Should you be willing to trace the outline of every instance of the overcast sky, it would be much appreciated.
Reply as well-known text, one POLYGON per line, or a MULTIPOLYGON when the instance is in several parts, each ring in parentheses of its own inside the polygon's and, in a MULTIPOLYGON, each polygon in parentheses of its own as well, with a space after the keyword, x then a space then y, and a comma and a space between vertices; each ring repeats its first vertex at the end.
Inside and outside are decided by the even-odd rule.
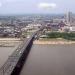
POLYGON ((64 13, 68 11, 71 11, 75 13, 75 0, 0 0, 0 14, 18 14, 33 13, 64 13))

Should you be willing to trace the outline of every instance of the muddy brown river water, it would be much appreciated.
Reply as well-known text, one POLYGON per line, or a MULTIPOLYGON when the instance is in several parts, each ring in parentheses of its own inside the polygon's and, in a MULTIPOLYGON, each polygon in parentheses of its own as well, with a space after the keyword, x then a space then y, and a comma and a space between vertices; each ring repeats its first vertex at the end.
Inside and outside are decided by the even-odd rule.
POLYGON ((20 75, 75 75, 75 45, 33 45, 30 52, 26 62, 25 63, 20 75))

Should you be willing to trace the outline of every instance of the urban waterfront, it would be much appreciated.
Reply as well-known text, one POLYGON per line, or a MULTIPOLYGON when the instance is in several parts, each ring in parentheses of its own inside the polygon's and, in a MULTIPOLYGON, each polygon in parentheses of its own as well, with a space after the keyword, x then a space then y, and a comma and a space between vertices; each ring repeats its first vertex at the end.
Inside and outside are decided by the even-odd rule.
POLYGON ((75 7, 75 0, 0 0, 0 75, 75 75, 75 7))
POLYGON ((20 75, 75 75, 75 45, 73 44, 67 45, 63 44, 65 45, 33 45, 29 54, 27 60, 24 65, 20 75))

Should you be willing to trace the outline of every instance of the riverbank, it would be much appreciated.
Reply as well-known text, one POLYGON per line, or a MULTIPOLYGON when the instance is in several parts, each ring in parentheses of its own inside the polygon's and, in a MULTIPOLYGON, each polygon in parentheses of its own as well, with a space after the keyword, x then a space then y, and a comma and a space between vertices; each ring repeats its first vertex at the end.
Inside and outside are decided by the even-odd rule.
POLYGON ((14 47, 16 45, 14 44, 21 43, 22 42, 20 38, 0 38, 0 47, 14 47))
POLYGON ((75 44, 75 41, 71 41, 59 40, 36 40, 32 43, 35 44, 75 44))
POLYGON ((20 41, 22 39, 18 38, 0 38, 0 41, 20 41))

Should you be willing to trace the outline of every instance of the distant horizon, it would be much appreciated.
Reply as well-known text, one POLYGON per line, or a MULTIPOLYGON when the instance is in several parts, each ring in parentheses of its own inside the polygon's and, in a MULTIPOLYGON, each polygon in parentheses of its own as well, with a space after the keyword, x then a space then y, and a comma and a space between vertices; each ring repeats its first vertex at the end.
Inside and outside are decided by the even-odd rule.
MULTIPOLYGON (((19 15, 30 14, 66 14, 68 12, 63 12, 61 13, 0 13, 0 15, 19 15)), ((75 14, 75 12, 71 12, 74 14, 75 14)), ((67 11, 70 12, 72 11, 67 11)))
MULTIPOLYGON (((0 14, 0 16, 9 16, 22 15, 65 15, 65 13, 20 13, 22 14, 18 13, 12 13, 8 14, 0 14)), ((74 12, 73 14, 75 14, 74 12)))

